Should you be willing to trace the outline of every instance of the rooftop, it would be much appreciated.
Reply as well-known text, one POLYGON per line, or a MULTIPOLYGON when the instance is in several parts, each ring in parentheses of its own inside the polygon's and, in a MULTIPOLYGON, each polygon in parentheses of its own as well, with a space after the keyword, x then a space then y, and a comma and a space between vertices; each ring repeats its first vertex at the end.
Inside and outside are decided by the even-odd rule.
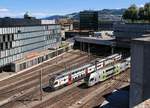
POLYGON ((94 44, 106 45, 110 46, 111 44, 111 46, 115 45, 114 38, 108 37, 103 38, 91 37, 75 37, 75 40, 81 42, 89 43, 94 44))
POLYGON ((143 37, 134 39, 132 41, 133 43, 144 44, 150 44, 150 34, 146 34, 148 35, 143 35, 143 37))
MULTIPOLYGON (((44 22, 44 25, 41 19, 37 19, 33 17, 34 18, 30 17, 32 18, 12 18, 6 17, 4 18, 0 18, 0 27, 16 27, 29 26, 33 26, 48 25, 59 25, 57 24, 45 24, 44 22)), ((47 21, 48 23, 48 20, 47 21)))

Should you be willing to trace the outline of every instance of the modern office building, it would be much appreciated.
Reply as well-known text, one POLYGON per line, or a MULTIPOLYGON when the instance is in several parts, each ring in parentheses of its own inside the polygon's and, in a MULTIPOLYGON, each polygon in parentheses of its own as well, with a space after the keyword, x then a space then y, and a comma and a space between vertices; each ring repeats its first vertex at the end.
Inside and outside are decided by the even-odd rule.
POLYGON ((12 62, 23 58, 26 56, 30 55, 30 53, 39 52, 43 51, 49 48, 57 48, 61 42, 60 29, 61 29, 60 25, 54 24, 41 24, 41 21, 36 19, 21 19, 3 18, 5 19, 0 19, 0 68, 12 62), (4 22, 5 21, 7 22, 4 22))
POLYGON ((80 12, 80 30, 92 30, 97 31, 98 29, 98 11, 82 11, 84 12, 80 12))

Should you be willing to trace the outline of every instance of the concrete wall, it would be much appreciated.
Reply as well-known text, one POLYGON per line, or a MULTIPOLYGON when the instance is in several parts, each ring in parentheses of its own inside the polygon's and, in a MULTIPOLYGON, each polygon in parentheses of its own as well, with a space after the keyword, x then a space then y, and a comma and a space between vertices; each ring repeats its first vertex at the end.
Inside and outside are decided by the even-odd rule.
POLYGON ((149 40, 147 38, 145 43, 145 41, 134 40, 132 43, 131 48, 131 76, 130 93, 130 108, 132 108, 137 105, 146 100, 150 98, 150 42, 146 42, 149 40))
POLYGON ((147 100, 140 104, 133 108, 150 108, 150 99, 148 100, 147 100))

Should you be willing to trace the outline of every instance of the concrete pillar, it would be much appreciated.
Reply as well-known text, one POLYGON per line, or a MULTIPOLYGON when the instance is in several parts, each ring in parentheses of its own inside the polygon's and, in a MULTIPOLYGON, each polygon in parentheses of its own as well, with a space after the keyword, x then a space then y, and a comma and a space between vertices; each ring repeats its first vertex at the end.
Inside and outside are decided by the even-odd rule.
POLYGON ((111 54, 114 54, 114 47, 112 45, 111 50, 111 54))
POLYGON ((132 41, 131 52, 131 76, 130 93, 130 108, 132 108, 137 105, 150 98, 150 37, 146 37, 148 38, 142 38, 136 39, 132 41))

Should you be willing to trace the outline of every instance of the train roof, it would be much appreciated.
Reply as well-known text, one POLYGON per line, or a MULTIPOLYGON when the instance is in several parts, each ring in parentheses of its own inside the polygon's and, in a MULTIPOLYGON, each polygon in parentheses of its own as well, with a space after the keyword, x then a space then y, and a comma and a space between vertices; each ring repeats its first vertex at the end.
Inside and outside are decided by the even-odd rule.
POLYGON ((131 61, 131 57, 129 57, 125 59, 127 61, 131 61))
POLYGON ((77 71, 85 68, 90 66, 92 64, 85 64, 87 65, 83 65, 83 66, 72 70, 67 72, 63 71, 61 73, 57 74, 56 78, 58 79, 62 77, 67 76, 67 75, 77 71))
POLYGON ((117 53, 112 55, 111 55, 105 58, 112 58, 116 56, 117 56, 121 55, 117 53))

